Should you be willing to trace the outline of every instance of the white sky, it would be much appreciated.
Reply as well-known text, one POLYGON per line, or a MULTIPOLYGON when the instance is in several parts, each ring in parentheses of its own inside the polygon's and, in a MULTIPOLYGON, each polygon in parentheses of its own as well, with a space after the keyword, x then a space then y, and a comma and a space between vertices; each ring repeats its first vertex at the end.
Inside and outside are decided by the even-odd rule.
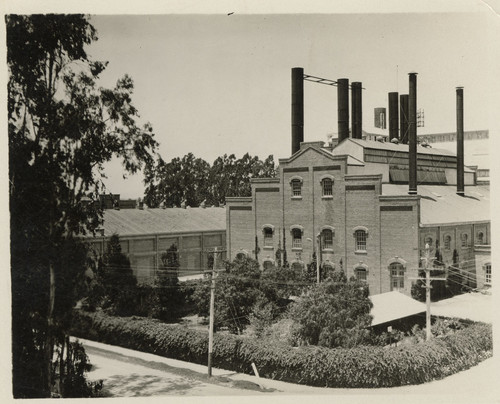
MULTIPOLYGON (((89 55, 95 59, 110 61, 102 77, 102 86, 113 86, 118 78, 128 73, 135 82, 134 102, 144 122, 151 121, 160 145, 159 152, 166 161, 190 153, 211 163, 220 155, 234 153, 239 158, 246 152, 264 158, 273 153, 276 160, 290 155, 291 121, 291 67, 303 66, 305 73, 334 80, 345 77, 363 84, 363 130, 372 130, 373 108, 388 105, 387 92, 408 93, 408 72, 418 72, 418 107, 425 110, 425 127, 418 133, 432 133, 456 130, 455 103, 455 86, 464 86, 465 130, 493 129, 493 112, 499 108, 497 84, 494 80, 498 57, 498 18, 483 1, 421 2, 377 2, 376 7, 367 1, 335 2, 329 7, 317 2, 306 8, 295 1, 284 4, 279 2, 169 2, 171 8, 153 9, 151 1, 117 9, 102 9, 95 3, 90 9, 65 7, 62 11, 97 13, 90 19, 98 31, 99 40, 89 48, 89 55), (327 12, 331 10, 336 13, 308 14, 303 12, 327 12), (422 11, 449 11, 445 14, 422 11), (151 11, 163 13, 146 15, 151 11), (125 12, 139 15, 116 14, 125 12)), ((305 141, 325 140, 328 133, 337 132, 337 88, 305 82, 305 141)), ((123 182, 120 164, 112 163, 107 169, 109 191, 133 198, 143 195, 142 175, 136 175, 123 182)))

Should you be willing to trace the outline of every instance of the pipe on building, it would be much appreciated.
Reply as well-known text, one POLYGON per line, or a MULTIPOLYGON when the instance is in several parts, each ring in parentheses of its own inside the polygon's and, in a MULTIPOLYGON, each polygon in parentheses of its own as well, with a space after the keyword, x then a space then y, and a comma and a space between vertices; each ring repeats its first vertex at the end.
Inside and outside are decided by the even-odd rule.
POLYGON ((337 79, 338 106, 338 137, 339 143, 345 139, 349 137, 349 81, 347 78, 337 79))
POLYGON ((389 104, 389 139, 390 141, 394 139, 399 139, 398 133, 399 129, 399 109, 398 100, 399 96, 398 92, 388 92, 389 104))
POLYGON ((408 107, 408 94, 401 94, 400 97, 400 142, 404 144, 408 144, 408 107))
POLYGON ((456 103, 457 125, 457 194, 464 197, 464 128, 463 105, 463 87, 456 87, 456 103))
POLYGON ((292 101, 291 105, 292 135, 292 155, 300 149, 300 143, 304 141, 304 91, 303 68, 299 67, 296 67, 292 69, 291 79, 292 81, 292 101))
POLYGON ((409 195, 417 195, 417 128, 416 124, 417 108, 417 73, 409 73, 409 91, 408 106, 409 126, 408 130, 409 152, 409 195))
POLYGON ((353 82, 351 85, 352 100, 351 105, 352 122, 351 126, 352 134, 352 138, 361 139, 362 137, 362 82, 353 82))

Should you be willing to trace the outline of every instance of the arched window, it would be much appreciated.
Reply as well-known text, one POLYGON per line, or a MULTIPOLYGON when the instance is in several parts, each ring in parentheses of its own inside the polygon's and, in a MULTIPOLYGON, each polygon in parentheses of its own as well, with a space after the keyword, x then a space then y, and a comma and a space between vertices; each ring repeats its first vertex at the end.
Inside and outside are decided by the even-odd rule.
POLYGON ((325 196, 333 196, 333 180, 330 178, 324 178, 322 181, 322 195, 325 196))
POLYGON ((293 261, 291 267, 295 270, 303 270, 304 268, 304 263, 302 261, 296 260, 297 261, 293 261))
POLYGON ((264 247, 273 247, 273 231, 272 227, 268 226, 265 226, 263 229, 264 241, 264 247))
POLYGON ((292 177, 290 181, 291 187, 291 191, 292 197, 294 197, 298 198, 302 196, 302 185, 303 181, 301 177, 295 176, 293 177, 292 177))
POLYGON ((366 251, 366 247, 367 233, 365 230, 359 229, 357 230, 356 230, 354 234, 355 236, 355 250, 358 251, 366 251))
POLYGON ((462 233, 461 238, 461 244, 462 248, 468 248, 469 246, 469 238, 467 233, 462 233))
POLYGON ((477 242, 476 244, 482 245, 484 242, 484 233, 480 231, 480 232, 477 233, 477 242))
POLYGON ((400 290, 404 289, 404 281, 405 269, 403 265, 398 262, 394 262, 389 265, 390 277, 391 287, 391 291, 396 290, 400 290))
POLYGON ((299 228, 292 228, 292 248, 302 249, 302 230, 299 228))
POLYGON ((426 236, 424 242, 424 246, 428 244, 431 249, 434 247, 433 244, 433 238, 430 236, 426 236))
POLYGON ((240 249, 236 254, 236 259, 241 260, 242 260, 248 257, 248 252, 246 250, 240 249))
POLYGON ((321 239, 322 244, 321 246, 323 250, 333 249, 333 241, 334 233, 332 229, 328 228, 324 229, 323 229, 321 234, 322 236, 322 241, 321 239))
POLYGON ((451 237, 450 235, 446 235, 444 238, 444 249, 447 250, 451 250, 451 237))
POLYGON ((358 281, 362 281, 366 282, 367 280, 367 272, 366 268, 362 267, 357 267, 355 270, 355 276, 358 281))
POLYGON ((271 259, 267 259, 263 261, 263 269, 265 270, 269 270, 274 268, 274 263, 271 259))

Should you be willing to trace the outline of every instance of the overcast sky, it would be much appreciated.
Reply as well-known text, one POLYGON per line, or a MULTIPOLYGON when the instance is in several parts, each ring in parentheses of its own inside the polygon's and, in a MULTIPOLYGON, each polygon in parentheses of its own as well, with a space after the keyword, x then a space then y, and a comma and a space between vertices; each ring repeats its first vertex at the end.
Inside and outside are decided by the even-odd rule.
MULTIPOLYGON (((121 15, 114 9, 92 15, 91 20, 98 32, 99 40, 88 49, 93 59, 110 61, 100 84, 109 87, 125 74, 129 74, 135 82, 134 102, 144 122, 151 121, 160 145, 159 152, 166 161, 190 153, 211 163, 220 155, 234 153, 239 158, 246 152, 264 158, 273 153, 276 160, 289 156, 291 147, 291 67, 303 67, 305 73, 330 79, 346 78, 363 83, 363 130, 373 129, 374 107, 388 107, 388 92, 408 93, 408 72, 417 72, 417 105, 425 111, 425 128, 419 128, 419 133, 430 133, 456 131, 456 86, 464 86, 465 130, 493 129, 493 111, 499 109, 496 75, 498 56, 498 17, 479 1, 458 1, 455 6, 439 7, 433 2, 423 1, 420 8, 402 8, 391 1, 377 2, 378 11, 372 6, 359 7, 359 1, 350 3, 349 8, 332 7, 335 12, 350 11, 345 14, 298 14, 298 3, 292 0, 288 9, 282 7, 253 9, 248 2, 219 2, 225 6, 211 9, 202 2, 186 1, 176 8, 183 14, 121 15), (462 11, 458 13, 414 12, 425 10, 462 11), (264 14, 243 14, 258 11, 264 14), (387 13, 407 10, 411 12, 387 13), (359 13, 366 9, 371 13, 359 13), (198 12, 214 13, 202 15, 198 12)), ((305 82, 305 141, 326 140, 329 133, 337 132, 337 87, 305 82)), ((123 182, 121 166, 113 163, 108 168, 108 191, 135 198, 143 194, 142 176, 137 175, 123 182)), ((126 10, 131 14, 148 13, 149 7, 126 10)), ((303 9, 324 12, 329 8, 303 9)))

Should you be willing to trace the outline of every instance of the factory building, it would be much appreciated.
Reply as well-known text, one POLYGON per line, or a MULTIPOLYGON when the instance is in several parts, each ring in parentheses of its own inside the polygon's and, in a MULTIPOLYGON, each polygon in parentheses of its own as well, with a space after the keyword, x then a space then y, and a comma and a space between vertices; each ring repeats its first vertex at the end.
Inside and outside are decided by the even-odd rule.
POLYGON ((220 207, 174 208, 152 208, 130 201, 120 201, 119 195, 107 196, 100 201, 104 208, 103 215, 103 221, 97 236, 89 240, 96 257, 102 255, 106 250, 106 244, 112 234, 118 234, 122 250, 130 260, 132 269, 139 283, 152 283, 161 267, 161 257, 173 244, 177 247, 179 258, 179 276, 192 275, 202 273, 207 267, 207 252, 216 248, 220 251, 224 250, 226 243, 226 232, 225 209, 220 207))
MULTIPOLYGON (((303 90, 301 77, 307 77, 299 67, 292 70, 292 155, 279 161, 279 178, 252 180, 252 197, 226 198, 227 246, 229 258, 245 255, 257 258, 264 270, 282 260, 293 266, 304 267, 311 262, 315 252, 320 266, 342 269, 347 274, 369 283, 371 295, 397 290, 410 296, 426 245, 432 255, 438 256, 444 268, 453 264, 467 275, 467 285, 477 287, 476 270, 474 261, 476 246, 488 246, 490 241, 489 187, 477 185, 474 171, 463 165, 463 127, 457 127, 459 154, 417 145, 416 128, 416 74, 410 74, 406 136, 407 144, 398 135, 391 134, 389 142, 364 139, 360 122, 361 100, 360 83, 352 87, 353 131, 348 128, 348 79, 337 80, 338 100, 338 145, 303 141, 303 90)), ((457 105, 461 105, 462 89, 457 89, 457 105)), ((393 121, 390 126, 397 133, 397 123, 393 121)), ((457 108, 457 115, 464 113, 457 108)))

